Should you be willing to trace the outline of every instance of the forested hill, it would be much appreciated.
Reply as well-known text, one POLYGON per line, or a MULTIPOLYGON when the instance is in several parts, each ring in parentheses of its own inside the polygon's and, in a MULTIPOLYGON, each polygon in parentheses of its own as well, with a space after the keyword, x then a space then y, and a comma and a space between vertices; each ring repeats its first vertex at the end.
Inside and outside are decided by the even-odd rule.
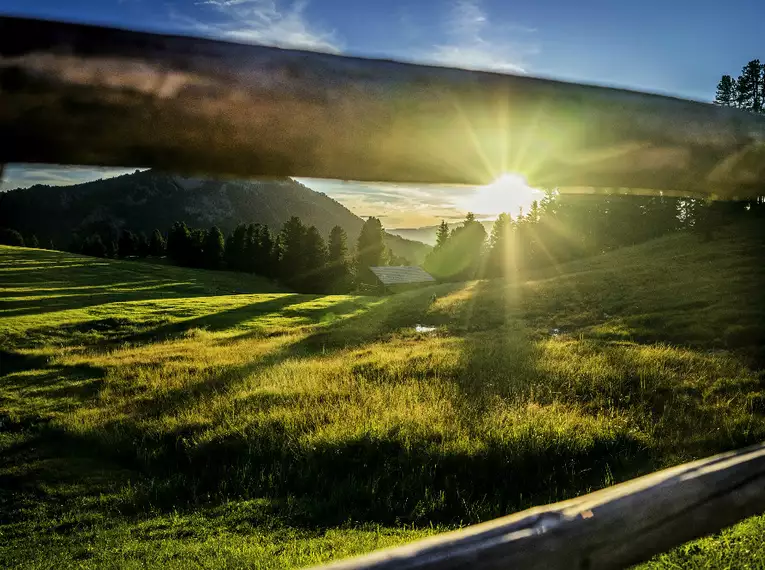
MULTIPOLYGON (((297 216, 308 226, 314 225, 325 238, 333 226, 340 225, 347 233, 350 240, 356 240, 364 221, 336 201, 289 178, 250 181, 193 179, 147 170, 117 177, 64 187, 37 185, 0 194, 0 227, 11 227, 26 235, 36 234, 42 244, 51 239, 57 247, 64 247, 71 241, 73 232, 85 237, 94 233, 111 234, 115 240, 123 228, 150 234, 155 227, 165 232, 175 221, 184 220, 189 226, 205 228, 216 225, 228 234, 240 223, 261 223, 276 231, 292 216, 297 216)), ((388 234, 385 241, 395 255, 406 258, 413 263, 421 263, 430 248, 424 244, 388 234)))

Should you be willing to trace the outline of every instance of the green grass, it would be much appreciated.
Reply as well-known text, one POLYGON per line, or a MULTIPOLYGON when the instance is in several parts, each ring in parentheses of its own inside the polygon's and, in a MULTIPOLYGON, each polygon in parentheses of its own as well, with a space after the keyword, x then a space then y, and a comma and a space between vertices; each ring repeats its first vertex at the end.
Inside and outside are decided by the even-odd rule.
MULTIPOLYGON (((99 260, 43 250, 0 248, 0 567, 284 567, 308 565, 392 545, 532 506, 571 497, 674 464, 765 440, 764 316, 762 241, 753 235, 728 233, 712 244, 681 234, 517 279, 440 285, 382 298, 290 294, 249 276, 99 260), (437 327, 434 333, 416 333, 417 323, 437 327)), ((723 534, 691 543, 652 561, 650 567, 765 567, 762 517, 748 520, 723 534)))

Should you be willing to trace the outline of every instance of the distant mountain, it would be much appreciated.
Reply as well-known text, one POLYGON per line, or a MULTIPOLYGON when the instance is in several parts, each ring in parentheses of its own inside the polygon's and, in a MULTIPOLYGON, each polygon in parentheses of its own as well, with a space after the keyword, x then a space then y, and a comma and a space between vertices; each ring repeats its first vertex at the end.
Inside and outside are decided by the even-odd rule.
MULTIPOLYGON (((325 238, 333 226, 340 225, 348 234, 349 248, 353 248, 364 221, 336 201, 289 178, 247 181, 186 178, 150 170, 115 177, 69 186, 52 186, 40 185, 0 193, 0 226, 16 229, 26 236, 35 233, 43 245, 51 238, 57 246, 64 246, 70 242, 73 232, 86 237, 95 232, 117 234, 124 228, 149 234, 155 227, 166 233, 174 221, 184 220, 189 226, 207 228, 215 224, 226 233, 230 232, 240 223, 263 223, 276 232, 290 216, 298 216, 306 225, 314 225, 325 238)), ((421 263, 430 249, 428 245, 388 234, 385 242, 396 255, 404 257, 414 263, 421 263)))
MULTIPOLYGON (((389 233, 409 240, 413 240, 433 246, 436 242, 436 236, 438 225, 430 226, 416 228, 403 228, 391 229, 385 230, 389 233)), ((494 221, 482 221, 487 233, 490 234, 494 221)), ((463 224, 460 222, 447 224, 450 230, 463 224)))

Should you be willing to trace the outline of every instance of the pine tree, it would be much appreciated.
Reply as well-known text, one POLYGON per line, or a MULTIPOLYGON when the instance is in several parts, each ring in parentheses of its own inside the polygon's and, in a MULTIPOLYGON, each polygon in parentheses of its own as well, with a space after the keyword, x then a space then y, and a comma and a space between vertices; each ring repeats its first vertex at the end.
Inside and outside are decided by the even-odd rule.
POLYGON ((755 59, 745 65, 736 83, 737 91, 737 102, 739 107, 745 109, 758 113, 763 110, 762 87, 762 66, 759 60, 755 59))
POLYGON ((21 234, 17 231, 12 229, 6 228, 0 228, 0 244, 12 246, 24 246, 24 240, 21 234))
POLYGON ((279 263, 279 275, 286 283, 299 283, 302 277, 304 271, 303 262, 304 261, 303 250, 307 231, 300 218, 293 216, 286 222, 283 225, 279 235, 279 248, 280 252, 279 263))
POLYGON ((515 262, 515 258, 513 250, 513 224, 509 215, 505 213, 501 213, 493 224, 489 241, 489 246, 484 274, 489 277, 497 277, 510 276, 516 271, 515 262))
POLYGON ((233 238, 233 234, 232 234, 225 237, 224 254, 224 260, 227 270, 236 270, 238 269, 232 261, 234 247, 233 238))
POLYGON ((243 271, 247 270, 246 256, 247 250, 247 244, 248 230, 246 224, 239 224, 231 235, 226 239, 225 250, 225 257, 226 263, 229 269, 243 271))
POLYGON ((327 249, 324 241, 319 232, 315 226, 311 226, 306 229, 301 255, 303 259, 302 266, 301 279, 296 284, 301 291, 308 292, 323 292, 328 290, 329 285, 326 273, 327 255, 327 249))
POLYGON ((194 229, 190 231, 188 257, 186 264, 192 267, 204 267, 205 265, 204 247, 208 232, 203 229, 194 229))
POLYGON ((123 258, 134 255, 136 254, 137 246, 137 240, 134 234, 129 230, 126 229, 121 232, 118 242, 118 255, 123 258))
POLYGON ((357 276, 363 282, 367 282, 371 283, 375 281, 368 268, 387 265, 388 261, 386 253, 386 247, 384 241, 384 232, 380 220, 374 217, 370 217, 363 225, 359 236, 357 240, 356 254, 357 276))
POLYGON ((217 269, 221 266, 224 256, 224 237, 221 231, 217 226, 213 226, 205 234, 202 250, 204 259, 203 260, 204 267, 211 269, 217 269))
POLYGON ((334 226, 330 232, 328 246, 327 279, 329 290, 334 293, 345 293, 350 289, 351 277, 347 257, 348 253, 347 246, 347 236, 345 231, 339 226, 334 226))
POLYGON ((191 238, 190 231, 185 222, 175 222, 169 232, 166 245, 166 249, 168 257, 178 264, 185 265, 189 263, 190 259, 190 244, 191 238))
POLYGON ((436 238, 436 243, 435 248, 438 249, 442 248, 446 243, 449 237, 449 228, 447 223, 443 219, 437 229, 436 238))
POLYGON ((94 234, 86 239, 82 246, 82 254, 97 257, 107 257, 107 249, 103 242, 102 237, 98 234, 94 234))
POLYGON ((37 236, 33 233, 30 238, 26 242, 27 247, 35 248, 39 248, 39 242, 37 236))
POLYGON ((445 280, 465 280, 477 277, 482 263, 486 233, 484 226, 476 220, 474 213, 468 213, 462 225, 452 230, 443 247, 433 251, 426 261, 425 268, 437 278, 445 280))
POLYGON ((144 232, 140 232, 136 239, 136 253, 140 258, 145 258, 149 255, 150 251, 150 245, 149 240, 144 232))
POLYGON ((719 83, 718 84, 714 103, 718 105, 728 107, 737 105, 737 100, 736 83, 730 75, 723 75, 719 83))
POLYGON ((166 246, 165 241, 161 233, 157 228, 152 233, 149 243, 149 254, 154 257, 161 257, 165 254, 165 250, 166 246))
POLYGON ((107 239, 104 243, 103 241, 106 253, 106 257, 113 258, 117 257, 118 250, 118 246, 117 241, 111 239, 107 239))
POLYGON ((54 241, 51 239, 48 240, 47 249, 50 250, 55 250, 54 241))
POLYGON ((253 272, 260 273, 261 265, 260 254, 260 225, 256 224, 240 224, 235 229, 232 235, 232 239, 234 250, 230 256, 233 261, 235 268, 241 271, 253 272))
POLYGON ((240 269, 243 271, 254 272, 259 272, 260 264, 259 255, 260 257, 260 226, 257 224, 249 224, 246 228, 244 236, 242 249, 240 253, 242 257, 239 262, 240 269))
POLYGON ((268 227, 261 224, 258 234, 259 257, 258 260, 258 272, 263 275, 269 277, 277 277, 279 268, 279 253, 276 242, 268 227))
MULTIPOLYGON (((76 233, 72 233, 69 240, 65 250, 72 253, 82 253, 84 242, 80 235, 76 233)), ((0 233, 2 233, 1 229, 0 233)))

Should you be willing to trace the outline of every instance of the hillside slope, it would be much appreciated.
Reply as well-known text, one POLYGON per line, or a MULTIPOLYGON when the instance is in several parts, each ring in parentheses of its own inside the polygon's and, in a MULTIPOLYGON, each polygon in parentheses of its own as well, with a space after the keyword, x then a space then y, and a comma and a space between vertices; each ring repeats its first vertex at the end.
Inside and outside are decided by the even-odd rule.
MULTIPOLYGON (((731 227, 709 242, 679 234, 517 279, 444 284, 382 298, 258 293, 227 294, 217 287, 208 295, 184 294, 182 283, 210 275, 194 271, 158 282, 158 274, 135 262, 135 275, 121 273, 129 265, 38 250, 0 247, 0 454, 1 567, 21 567, 291 567, 312 564, 397 543, 583 493, 660 468, 765 440, 765 324, 763 238, 731 227), (417 332, 417 324, 436 327, 432 333, 417 332)), ((758 516, 717 537, 700 540, 651 561, 651 567, 757 567, 765 565, 764 518, 758 516)))
MULTIPOLYGON (((350 245, 354 244, 364 221, 336 201, 289 178, 246 181, 223 181, 185 178, 149 170, 112 178, 64 187, 38 186, 0 193, 0 227, 12 227, 25 235, 36 234, 43 244, 52 238, 59 247, 68 244, 74 231, 86 236, 95 231, 116 236, 122 228, 149 233, 155 228, 166 232, 176 220, 185 220, 190 226, 207 228, 215 224, 228 234, 239 223, 263 223, 276 232, 290 216, 299 216, 305 224, 316 226, 325 239, 333 226, 340 225, 348 234, 350 245)), ((405 257, 414 263, 421 263, 430 248, 424 244, 388 234, 387 243, 396 255, 405 257)))

